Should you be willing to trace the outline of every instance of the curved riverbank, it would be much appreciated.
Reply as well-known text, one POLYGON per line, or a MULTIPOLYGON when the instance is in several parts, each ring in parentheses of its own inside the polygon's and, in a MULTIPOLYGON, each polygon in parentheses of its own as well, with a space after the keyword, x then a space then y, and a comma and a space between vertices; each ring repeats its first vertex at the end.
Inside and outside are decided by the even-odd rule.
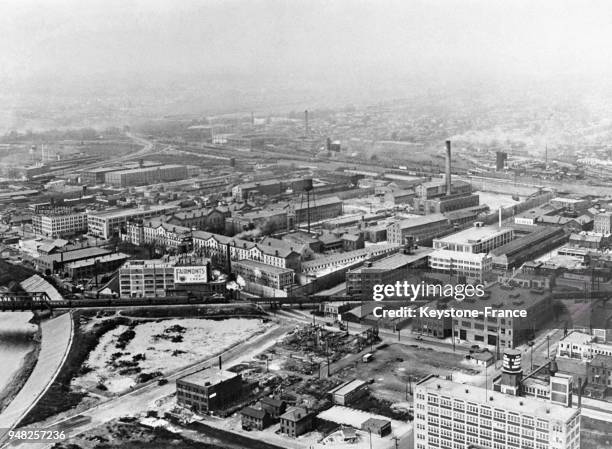
POLYGON ((21 389, 0 416, 0 428, 3 432, 0 436, 0 442, 5 433, 16 425, 37 402, 54 380, 64 360, 72 341, 72 324, 71 315, 67 313, 41 323, 41 337, 40 352, 32 372, 21 389))
POLYGON ((0 363, 0 414, 5 409, 21 388, 33 370, 40 347, 40 326, 33 323, 31 312, 9 312, 0 314, 0 359, 3 363, 0 363))
POLYGON ((34 370, 41 350, 41 329, 39 327, 32 339, 33 348, 24 356, 20 365, 14 373, 8 379, 4 384, 4 388, 0 392, 0 415, 5 410, 23 387, 34 370))

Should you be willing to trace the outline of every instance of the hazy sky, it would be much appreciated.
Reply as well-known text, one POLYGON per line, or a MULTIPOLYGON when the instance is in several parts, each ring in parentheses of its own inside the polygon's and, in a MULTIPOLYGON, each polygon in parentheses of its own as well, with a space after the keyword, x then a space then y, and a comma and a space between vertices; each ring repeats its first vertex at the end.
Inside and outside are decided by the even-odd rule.
POLYGON ((11 79, 134 75, 153 79, 178 74, 253 74, 256 80, 284 77, 312 82, 331 80, 406 76, 449 78, 453 75, 507 78, 522 77, 542 79, 567 75, 612 78, 612 1, 460 0, 327 0, 198 0, 0 0, 0 77, 11 79))

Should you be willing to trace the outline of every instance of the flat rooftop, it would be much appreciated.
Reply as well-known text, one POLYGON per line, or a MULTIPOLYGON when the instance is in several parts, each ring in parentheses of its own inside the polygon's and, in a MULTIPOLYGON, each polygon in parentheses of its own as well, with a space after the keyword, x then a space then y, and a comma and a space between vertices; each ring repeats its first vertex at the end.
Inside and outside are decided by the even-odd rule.
POLYGON ((147 209, 141 208, 134 208, 114 209, 98 211, 91 211, 86 214, 99 217, 116 217, 129 216, 148 213, 149 212, 164 211, 177 208, 179 206, 168 204, 162 205, 150 205, 147 209))
POLYGON ((398 269, 416 261, 427 257, 434 251, 432 248, 420 247, 413 251, 413 254, 396 253, 388 257, 386 257, 377 261, 373 262, 371 267, 362 266, 350 272, 359 272, 371 270, 382 270, 386 271, 398 269))
POLYGON ((344 395, 364 386, 366 383, 364 380, 355 379, 330 390, 330 394, 335 394, 344 395))
POLYGON ((212 369, 205 369, 179 379, 180 381, 185 382, 199 386, 205 386, 208 382, 210 385, 214 385, 224 381, 232 379, 238 376, 239 374, 228 371, 214 368, 212 369))
POLYGON ((233 262, 233 266, 244 266, 259 270, 263 272, 278 274, 282 274, 295 271, 291 269, 279 267, 267 264, 261 262, 243 259, 238 261, 233 262))
POLYGON ((500 228, 496 226, 491 226, 477 227, 475 226, 459 232, 434 240, 437 242, 445 242, 459 244, 465 244, 476 243, 496 237, 514 231, 509 228, 500 228))
POLYGON ((435 377, 431 377, 418 384, 417 388, 423 388, 430 392, 443 396, 489 406, 495 408, 506 411, 548 420, 559 420, 567 422, 580 412, 576 409, 566 407, 530 397, 521 397, 509 395, 483 388, 447 380, 435 377))

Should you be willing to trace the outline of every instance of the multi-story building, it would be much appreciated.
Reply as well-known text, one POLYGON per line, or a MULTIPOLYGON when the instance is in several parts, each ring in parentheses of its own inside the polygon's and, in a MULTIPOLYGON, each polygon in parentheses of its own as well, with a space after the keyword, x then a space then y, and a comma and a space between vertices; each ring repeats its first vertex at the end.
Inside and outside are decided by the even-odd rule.
POLYGON ((293 284, 295 272, 291 269, 279 267, 251 260, 240 260, 232 264, 234 273, 241 276, 245 281, 273 288, 278 290, 282 290, 293 284))
POLYGON ((122 187, 153 184, 157 183, 185 179, 188 177, 188 168, 182 165, 163 165, 161 166, 143 168, 139 168, 117 171, 113 171, 105 173, 105 183, 110 185, 122 187))
POLYGON ((192 236, 194 250, 201 252, 205 256, 210 258, 213 263, 218 266, 228 266, 228 253, 230 261, 251 260, 282 268, 290 268, 297 272, 301 271, 301 254, 291 245, 283 241, 275 239, 267 239, 266 244, 262 244, 236 238, 210 233, 203 231, 193 231, 192 236))
POLYGON ((444 196, 429 199, 419 198, 415 198, 413 202, 414 210, 419 213, 425 215, 443 213, 479 206, 479 195, 475 194, 458 194, 460 195, 444 196))
POLYGON ((594 232, 606 235, 612 234, 612 212, 603 212, 595 215, 594 220, 594 232))
POLYGON ((455 275, 465 276, 469 281, 482 280, 484 275, 492 269, 492 258, 489 254, 483 253, 476 253, 457 251, 442 249, 436 249, 429 256, 429 264, 432 269, 455 275))
POLYGON ((129 259, 129 255, 121 253, 114 253, 98 257, 67 263, 63 270, 72 280, 92 277, 114 271, 118 268, 123 265, 125 261, 129 259))
POLYGON ((473 297, 469 300, 449 302, 448 306, 457 309, 478 310, 478 317, 453 318, 452 327, 455 339, 460 342, 471 342, 493 348, 514 348, 534 337, 534 329, 540 328, 550 320, 552 315, 552 295, 548 291, 502 286, 496 284, 488 287, 484 297, 473 297), (525 317, 502 318, 486 315, 487 307, 500 310, 525 311, 525 317))
POLYGON ((308 412, 305 408, 299 407, 290 407, 280 418, 280 432, 295 438, 313 429, 314 419, 313 414, 308 412))
POLYGON ((466 449, 470 448, 501 449, 517 448, 540 449, 580 449, 580 410, 550 402, 529 397, 516 396, 478 387, 429 376, 417 384, 415 390, 414 449, 466 449))
POLYGON ((225 409, 237 401, 242 396, 242 378, 240 374, 213 368, 210 368, 181 378, 176 381, 176 385, 177 401, 178 405, 190 409, 195 412, 200 414, 225 409))
POLYGON ((225 224, 225 219, 231 215, 230 211, 226 208, 215 208, 211 209, 203 209, 184 212, 177 212, 168 218, 167 222, 174 225, 181 226, 197 230, 218 231, 223 231, 225 224))
POLYGON ((435 250, 430 256, 430 267, 433 269, 466 276, 470 279, 482 280, 484 274, 492 269, 492 256, 487 253, 492 250, 510 242, 513 237, 513 230, 504 228, 476 226, 445 237, 433 240, 433 246, 435 250))
POLYGON ((387 226, 387 241, 392 244, 401 245, 406 244, 406 238, 410 237, 415 243, 425 244, 435 238, 450 233, 453 229, 448 219, 440 214, 431 214, 433 215, 422 216, 394 222, 387 226))
POLYGON ((349 296, 360 296, 364 299, 372 299, 374 285, 387 284, 391 284, 408 279, 409 270, 415 268, 425 268, 427 265, 427 259, 429 254, 432 250, 428 248, 420 248, 413 254, 409 254, 397 253, 374 262, 367 262, 364 266, 347 271, 346 276, 346 294, 349 296))
POLYGON ((140 208, 114 209, 101 211, 91 211, 87 212, 87 222, 88 234, 94 236, 107 239, 114 235, 118 235, 129 221, 146 219, 165 214, 173 213, 178 209, 177 205, 165 204, 167 205, 153 205, 140 208))
POLYGON ((163 297, 168 296, 169 292, 175 290, 180 285, 187 285, 206 284, 210 278, 209 273, 208 259, 176 258, 170 258, 147 260, 131 260, 122 265, 119 271, 120 297, 163 297))
MULTIPOLYGON (((311 200, 309 207, 306 201, 295 202, 292 207, 289 208, 289 216, 293 211, 295 224, 304 223, 308 221, 308 217, 310 216, 310 222, 315 222, 323 220, 335 218, 341 216, 343 212, 343 202, 337 197, 333 196, 333 197, 311 200)), ((291 218, 289 218, 290 223, 289 226, 292 227, 291 222, 291 218)))
POLYGON ((123 240, 128 241, 133 244, 139 246, 148 244, 168 248, 178 249, 184 252, 188 250, 191 246, 191 229, 186 227, 178 226, 170 224, 161 219, 151 219, 149 220, 130 222, 126 224, 126 232, 122 236, 123 240))
POLYGON ((58 238, 85 233, 87 230, 87 216, 85 212, 77 212, 70 208, 62 207, 55 207, 57 208, 42 209, 32 216, 32 224, 33 232, 37 235, 53 238, 58 238))
POLYGON ((612 388, 612 356, 599 354, 594 356, 587 366, 588 383, 597 387, 602 391, 602 397, 605 397, 607 392, 612 388))
POLYGON ((589 201, 584 199, 580 199, 561 197, 557 197, 550 200, 550 204, 555 207, 562 208, 569 212, 578 212, 585 209, 589 207, 589 201))
POLYGON ((514 231, 510 228, 500 228, 492 226, 475 226, 465 230, 440 238, 433 240, 433 249, 443 249, 452 251, 472 253, 487 253, 493 249, 510 242, 514 236, 514 231))
MULTIPOLYGON (((416 196, 425 200, 440 197, 446 195, 446 185, 444 181, 429 181, 421 184, 415 187, 416 196)), ((451 185, 451 195, 468 195, 472 193, 472 185, 463 181, 453 181, 451 185)))
MULTIPOLYGON (((442 338, 448 335, 453 335, 457 343, 473 343, 493 349, 513 348, 533 338, 534 330, 542 327, 552 317, 552 295, 548 291, 506 286, 494 284, 487 287, 482 296, 475 295, 460 301, 454 300, 444 303, 444 308, 455 310, 461 317, 445 317, 441 319, 437 317, 419 316, 414 320, 413 331, 421 333, 430 333, 430 329, 435 328, 439 330, 435 336, 442 338), (509 317, 498 317, 489 313, 492 309, 508 311, 524 312, 525 316, 509 317), (440 329, 441 320, 444 327, 440 329)), ((437 307, 435 302, 427 305, 434 311, 437 307)))
POLYGON ((559 341, 557 348, 557 357, 575 359, 583 361, 591 360, 598 356, 612 357, 612 345, 604 342, 598 342, 596 337, 590 334, 574 331, 569 334, 559 341))

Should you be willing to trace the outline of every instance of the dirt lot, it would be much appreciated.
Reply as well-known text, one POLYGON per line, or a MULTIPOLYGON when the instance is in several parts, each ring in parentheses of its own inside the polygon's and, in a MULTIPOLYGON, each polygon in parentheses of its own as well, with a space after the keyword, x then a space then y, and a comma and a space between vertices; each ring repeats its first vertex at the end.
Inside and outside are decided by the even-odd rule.
POLYGON ((468 364, 462 355, 445 353, 419 347, 415 347, 396 343, 387 345, 379 345, 379 349, 375 349, 373 362, 365 363, 359 361, 337 373, 340 377, 348 380, 355 377, 365 380, 373 380, 370 389, 373 394, 379 398, 395 402, 400 398, 406 398, 406 389, 411 390, 410 380, 412 379, 412 388, 416 380, 430 374, 437 374, 441 376, 454 375, 471 376, 479 373, 474 366, 468 364))

